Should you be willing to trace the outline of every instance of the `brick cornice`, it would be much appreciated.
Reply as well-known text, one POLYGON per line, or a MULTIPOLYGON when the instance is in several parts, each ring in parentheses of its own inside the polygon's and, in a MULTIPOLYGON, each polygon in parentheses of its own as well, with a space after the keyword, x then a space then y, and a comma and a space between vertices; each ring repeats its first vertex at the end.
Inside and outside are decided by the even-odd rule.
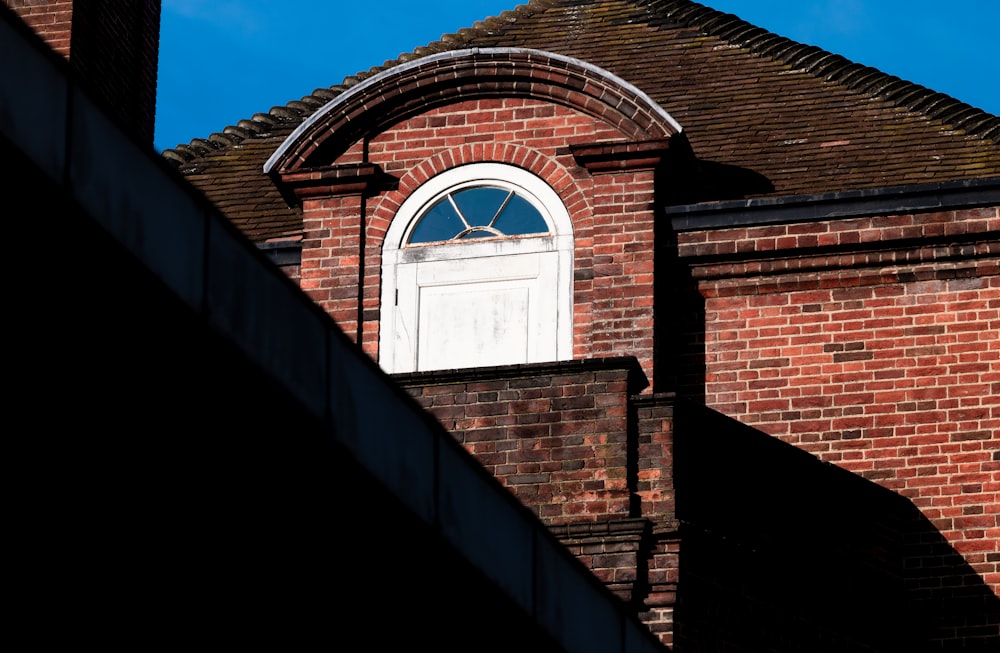
POLYGON ((540 376, 578 373, 582 371, 623 370, 629 374, 630 393, 637 393, 649 385, 636 357, 623 357, 592 358, 566 361, 447 370, 442 370, 393 374, 392 378, 402 387, 413 387, 437 384, 455 384, 502 379, 535 377, 540 376))
POLYGON ((1000 178, 983 179, 864 189, 782 197, 772 197, 693 204, 665 207, 664 212, 676 232, 692 232, 725 228, 823 221, 917 212, 952 210, 1000 205, 1000 178))
POLYGON ((377 165, 364 163, 362 164, 340 165, 302 169, 277 175, 277 184, 285 195, 293 195, 300 200, 308 198, 347 194, 361 194, 383 177, 381 169, 377 165))
POLYGON ((694 230, 681 230, 676 235, 677 256, 692 268, 694 276, 700 279, 717 279, 854 269, 911 268, 922 265, 944 265, 948 267, 977 262, 985 264, 1000 257, 1000 211, 996 207, 919 211, 886 215, 877 213, 855 216, 841 216, 820 220, 763 224, 737 222, 694 230))
MULTIPOLYGON (((950 278, 961 275, 960 269, 981 269, 980 274, 996 274, 997 263, 1000 259, 1000 233, 987 234, 988 242, 943 243, 939 238, 937 243, 926 243, 922 245, 898 243, 893 247, 845 252, 803 252, 801 256, 782 258, 777 257, 754 260, 735 260, 697 263, 692 273, 694 278, 701 280, 784 275, 813 274, 835 270, 857 270, 859 275, 864 270, 881 270, 886 267, 912 269, 922 266, 946 266, 934 271, 933 278, 950 278)), ((893 278, 901 274, 896 272, 877 272, 875 280, 893 278)))
POLYGON ((642 518, 600 521, 592 522, 578 522, 548 525, 549 530, 562 542, 572 541, 576 542, 587 541, 606 541, 610 539, 635 539, 644 537, 652 533, 652 521, 642 518))
POLYGON ((604 143, 570 146, 570 151, 578 164, 588 170, 591 174, 655 168, 662 163, 670 148, 670 139, 656 139, 652 140, 612 143, 604 143))

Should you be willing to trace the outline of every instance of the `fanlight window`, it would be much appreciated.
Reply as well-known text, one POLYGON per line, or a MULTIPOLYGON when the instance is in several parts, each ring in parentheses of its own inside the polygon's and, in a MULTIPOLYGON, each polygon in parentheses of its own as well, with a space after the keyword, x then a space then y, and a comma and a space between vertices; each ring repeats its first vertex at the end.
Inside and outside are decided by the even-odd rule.
POLYGON ((513 189, 496 186, 473 186, 450 190, 434 201, 412 230, 407 245, 413 245, 495 237, 537 235, 548 235, 550 230, 540 211, 532 203, 513 189))

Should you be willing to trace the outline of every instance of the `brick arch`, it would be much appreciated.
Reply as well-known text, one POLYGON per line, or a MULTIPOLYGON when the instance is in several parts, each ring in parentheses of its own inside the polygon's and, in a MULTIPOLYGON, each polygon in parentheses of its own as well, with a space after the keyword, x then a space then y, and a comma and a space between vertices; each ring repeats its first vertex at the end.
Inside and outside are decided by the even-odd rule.
POLYGON ((554 102, 577 110, 615 128, 625 140, 648 140, 668 138, 681 131, 680 124, 642 91, 608 71, 572 58, 536 50, 513 48, 490 48, 453 51, 422 58, 386 70, 349 89, 319 110, 295 130, 267 161, 264 172, 280 174, 330 162, 345 148, 366 134, 375 133, 394 123, 432 108, 462 100, 501 97, 524 97, 554 102))
POLYGON ((533 149, 510 143, 472 143, 441 151, 425 160, 405 173, 400 179, 396 189, 385 193, 371 211, 366 231, 369 242, 379 248, 392 221, 403 203, 414 191, 431 178, 447 170, 466 164, 497 162, 520 167, 537 176, 548 184, 559 196, 569 213, 575 231, 589 226, 592 216, 591 207, 578 182, 565 167, 549 157, 533 149))

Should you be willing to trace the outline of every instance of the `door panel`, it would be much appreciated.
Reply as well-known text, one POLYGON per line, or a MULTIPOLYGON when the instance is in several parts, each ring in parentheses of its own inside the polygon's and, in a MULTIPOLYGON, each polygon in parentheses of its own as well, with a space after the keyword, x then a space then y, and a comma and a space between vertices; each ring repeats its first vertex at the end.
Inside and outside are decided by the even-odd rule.
POLYGON ((523 363, 528 361, 529 319, 529 289, 521 284, 480 282, 450 286, 429 286, 420 289, 419 341, 417 355, 417 370, 425 370, 523 363))
POLYGON ((547 361, 557 359, 557 299, 559 255, 556 251, 537 253, 404 263, 397 266, 398 299, 396 315, 394 356, 396 369, 427 370, 547 361))

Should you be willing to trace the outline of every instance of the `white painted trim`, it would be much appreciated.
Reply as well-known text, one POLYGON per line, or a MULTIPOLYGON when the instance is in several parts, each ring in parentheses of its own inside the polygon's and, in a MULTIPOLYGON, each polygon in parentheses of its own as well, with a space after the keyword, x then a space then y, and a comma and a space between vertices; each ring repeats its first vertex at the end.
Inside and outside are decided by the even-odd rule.
POLYGON ((644 92, 632 84, 602 68, 578 59, 550 52, 526 48, 504 48, 473 48, 444 52, 412 60, 389 68, 351 87, 320 108, 300 124, 271 155, 265 163, 263 170, 268 174, 272 172, 300 137, 308 133, 316 123, 320 122, 356 97, 368 92, 372 87, 381 84, 387 79, 398 76, 403 76, 409 71, 435 62, 474 56, 480 54, 486 55, 503 54, 525 54, 585 69, 609 80, 612 84, 620 87, 648 106, 652 113, 656 114, 679 133, 683 131, 683 127, 666 111, 644 92))

